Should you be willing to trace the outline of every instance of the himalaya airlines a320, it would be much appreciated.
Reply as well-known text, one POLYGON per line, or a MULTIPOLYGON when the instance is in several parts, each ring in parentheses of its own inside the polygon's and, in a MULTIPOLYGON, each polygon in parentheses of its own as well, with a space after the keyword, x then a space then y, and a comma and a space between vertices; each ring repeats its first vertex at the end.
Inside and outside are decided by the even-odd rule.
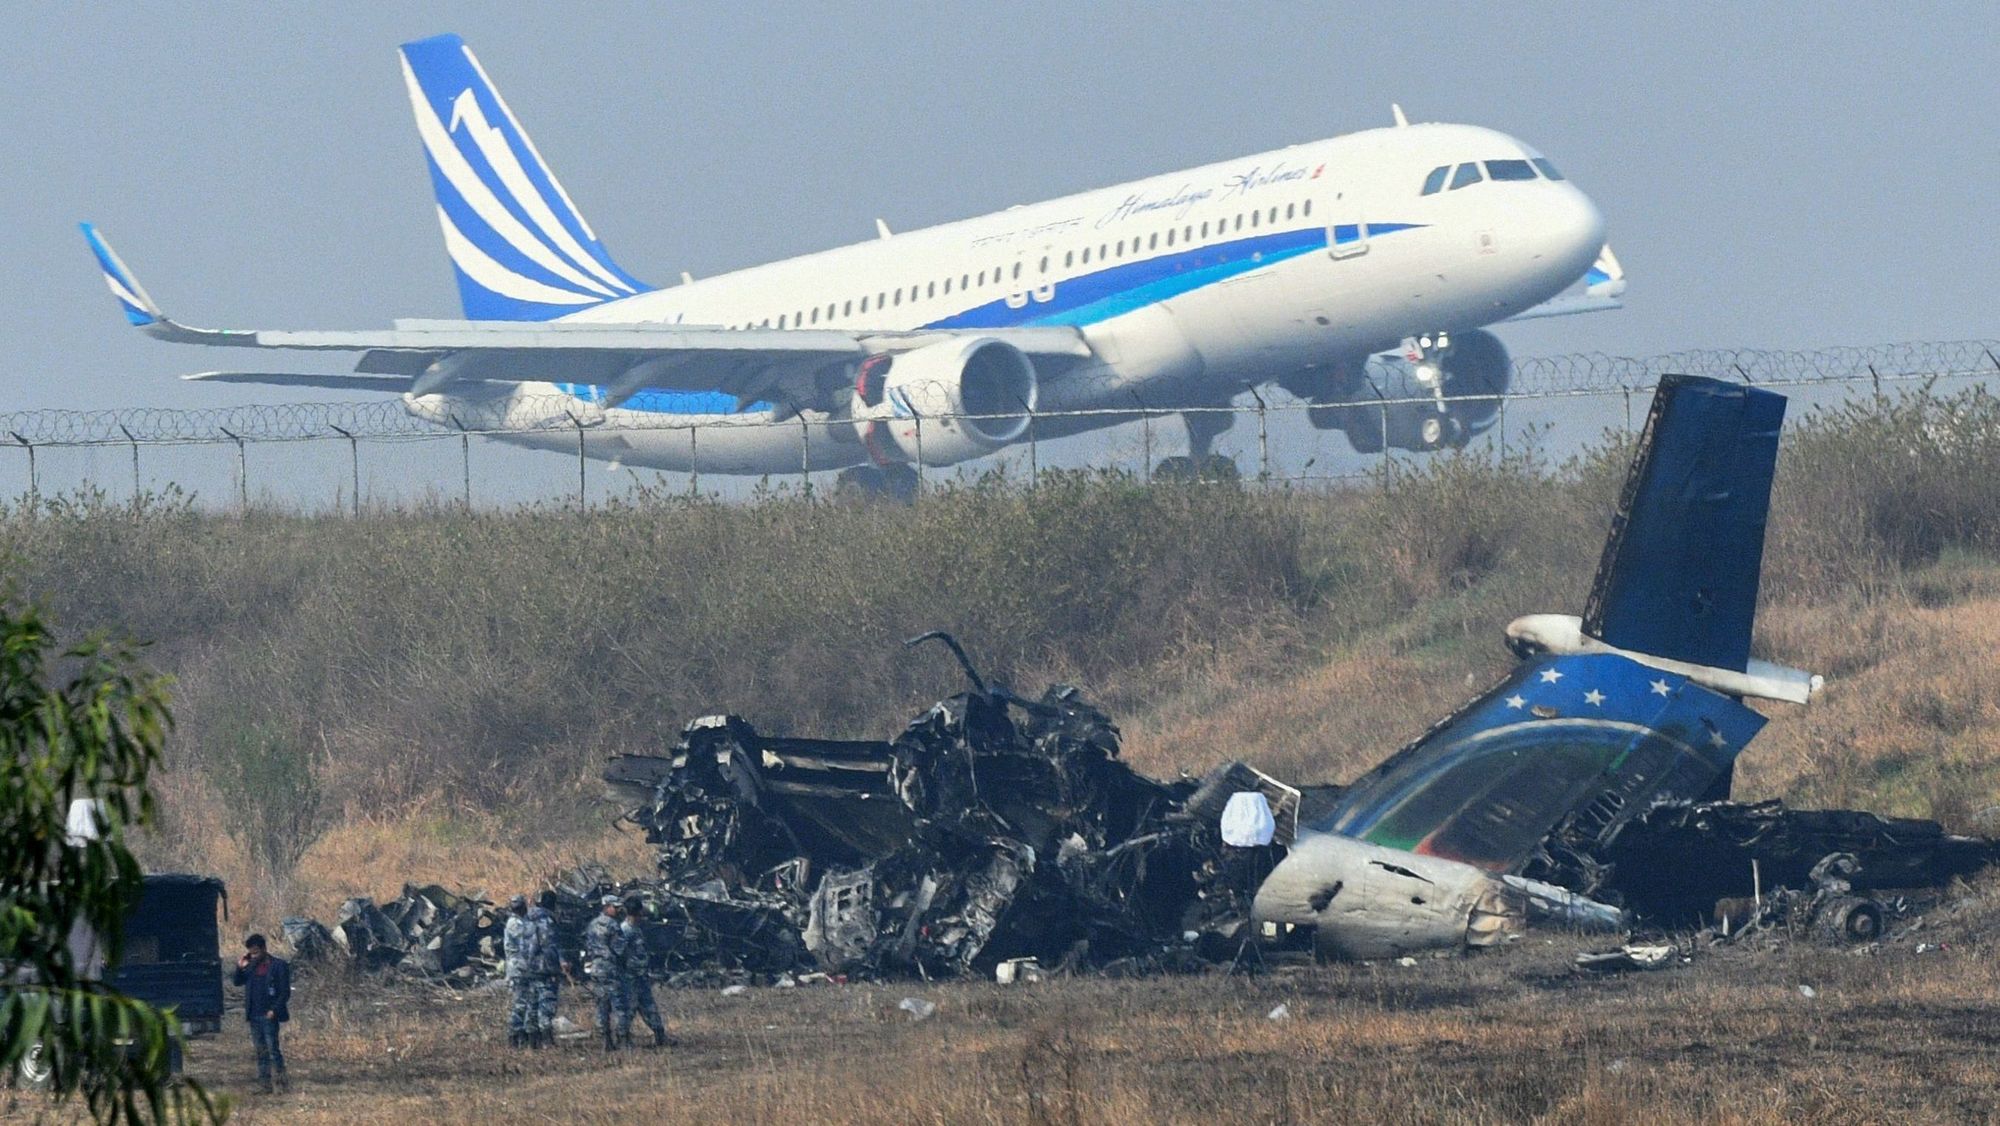
POLYGON ((1146 412, 1184 411, 1191 455, 1178 471, 1209 470, 1211 444, 1232 416, 1218 410, 1246 388, 1274 384, 1307 401, 1313 426, 1342 430, 1357 451, 1459 447, 1492 425, 1512 371, 1506 349, 1487 327, 1498 322, 1618 307, 1625 286, 1596 205, 1537 150, 1504 133, 1468 125, 1405 122, 1245 157, 931 227, 876 239, 668 287, 649 286, 612 260, 464 42, 450 34, 404 44, 400 58, 466 320, 400 320, 378 332, 195 329, 168 318, 91 224, 82 228, 128 321, 161 340, 226 347, 360 353, 352 375, 214 370, 189 380, 397 392, 412 415, 450 427, 477 418, 516 445, 574 450, 637 467, 755 475, 841 469, 844 483, 899 494, 915 488, 915 465, 950 466, 1024 442, 1112 426, 1146 412))

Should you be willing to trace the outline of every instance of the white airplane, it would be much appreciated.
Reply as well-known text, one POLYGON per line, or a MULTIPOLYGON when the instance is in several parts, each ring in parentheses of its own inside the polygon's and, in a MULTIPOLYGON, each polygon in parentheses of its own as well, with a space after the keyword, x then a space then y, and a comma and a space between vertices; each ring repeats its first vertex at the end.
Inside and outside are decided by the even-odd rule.
POLYGON ((438 217, 468 320, 399 320, 386 332, 193 329, 167 318, 91 224, 82 228, 128 321, 161 340, 232 347, 360 352, 354 375, 217 370, 189 380, 396 392, 413 415, 442 425, 505 430, 500 440, 661 469, 760 475, 836 469, 858 486, 902 493, 914 488, 916 464, 947 466, 1001 450, 1030 433, 1046 439, 1118 424, 1145 412, 1184 411, 1191 457, 1167 470, 1208 470, 1210 442, 1230 424, 1222 407, 1245 388, 1274 383, 1310 402, 1314 427, 1344 430, 1357 451, 1459 447, 1493 423, 1498 396, 1512 374, 1506 348, 1482 325, 1619 306, 1624 283, 1597 207, 1538 151, 1485 127, 1407 122, 1273 151, 897 235, 879 221, 870 241, 659 289, 639 281, 611 259, 461 38, 446 35, 404 44, 401 64, 436 195, 438 217))

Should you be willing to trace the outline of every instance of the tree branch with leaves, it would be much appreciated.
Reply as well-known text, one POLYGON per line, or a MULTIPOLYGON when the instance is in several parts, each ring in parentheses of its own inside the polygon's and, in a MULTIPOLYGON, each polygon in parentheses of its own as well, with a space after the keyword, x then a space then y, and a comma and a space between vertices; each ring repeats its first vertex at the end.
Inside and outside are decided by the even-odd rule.
POLYGON ((126 844, 127 834, 152 822, 156 807, 147 786, 172 724, 164 680, 146 671, 131 645, 96 637, 64 649, 38 610, 0 603, 0 974, 0 1073, 15 1077, 30 1057, 47 1073, 50 1097, 61 1102, 78 1098, 97 1122, 222 1121, 227 1103, 171 1072, 181 1030, 175 1017, 118 992, 97 977, 93 946, 115 965, 122 949, 122 921, 142 890, 142 871, 126 844), (77 801, 92 803, 94 832, 73 833, 67 820, 77 801))

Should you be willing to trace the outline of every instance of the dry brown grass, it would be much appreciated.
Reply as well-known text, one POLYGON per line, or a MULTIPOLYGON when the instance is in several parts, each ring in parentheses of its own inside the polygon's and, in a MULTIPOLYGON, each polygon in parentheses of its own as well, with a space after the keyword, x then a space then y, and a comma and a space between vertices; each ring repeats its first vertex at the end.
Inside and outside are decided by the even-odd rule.
MULTIPOLYGON (((987 984, 812 987, 725 998, 711 990, 661 992, 683 1048, 608 1058, 581 1044, 533 1055, 503 1048, 504 997, 400 993, 347 981, 304 980, 289 1049, 299 1086, 294 1095, 240 1100, 242 1122, 581 1121, 916 1123, 1389 1122, 1714 1123, 1979 1121, 2000 1113, 2000 969, 1979 937, 1996 920, 1982 907, 1958 929, 1951 951, 1918 955, 1905 943, 1868 955, 1808 947, 1717 952, 1689 966, 1624 978, 1580 979, 1567 966, 1580 941, 1562 937, 1459 962, 1284 969, 1256 979, 1213 977, 1136 981, 1075 980, 1008 989, 987 984), (934 1018, 913 1023, 894 1005, 913 993, 939 1003, 934 1018), (1292 1019, 1274 1022, 1266 1014, 1283 1002, 1292 1019)), ((233 1023, 221 1042, 199 1044, 190 1067, 203 1078, 241 1092, 252 1074, 245 1035, 233 1023)), ((588 1025, 577 999, 565 997, 566 1012, 588 1025)))

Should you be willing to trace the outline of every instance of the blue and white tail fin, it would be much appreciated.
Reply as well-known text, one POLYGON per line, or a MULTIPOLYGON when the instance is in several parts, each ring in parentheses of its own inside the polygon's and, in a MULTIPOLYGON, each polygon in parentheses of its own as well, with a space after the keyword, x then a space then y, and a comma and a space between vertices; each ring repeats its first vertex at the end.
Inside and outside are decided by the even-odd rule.
POLYGON ((404 44, 401 49, 403 71, 435 191, 439 219, 468 318, 487 320, 546 320, 651 289, 616 265, 558 182, 462 38, 449 34, 404 44))

